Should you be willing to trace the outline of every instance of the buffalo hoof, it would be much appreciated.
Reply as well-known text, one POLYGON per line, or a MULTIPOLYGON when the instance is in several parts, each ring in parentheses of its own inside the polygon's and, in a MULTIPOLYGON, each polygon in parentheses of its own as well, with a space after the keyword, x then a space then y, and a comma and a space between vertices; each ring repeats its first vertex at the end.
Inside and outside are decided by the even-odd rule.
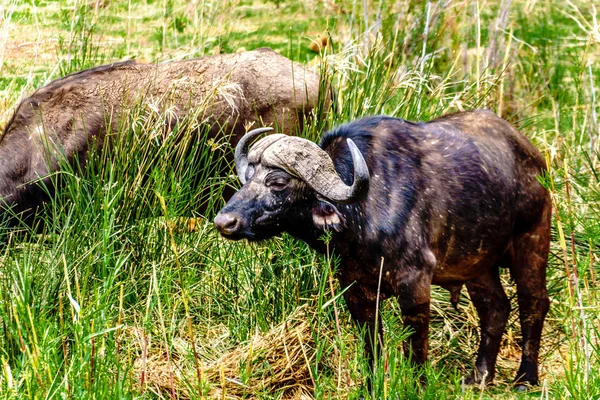
POLYGON ((516 383, 513 388, 514 391, 519 393, 523 393, 528 391, 529 387, 527 384, 523 383, 516 383))
POLYGON ((514 381, 514 390, 519 391, 525 391, 529 388, 533 386, 538 386, 539 382, 537 370, 537 365, 536 366, 534 363, 522 365, 517 373, 516 377, 514 381))

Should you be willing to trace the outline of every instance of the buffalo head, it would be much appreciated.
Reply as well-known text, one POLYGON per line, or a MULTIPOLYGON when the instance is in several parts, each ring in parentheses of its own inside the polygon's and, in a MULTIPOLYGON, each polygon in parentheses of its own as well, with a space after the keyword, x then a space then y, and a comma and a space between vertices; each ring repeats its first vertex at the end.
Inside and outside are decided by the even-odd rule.
POLYGON ((245 238, 252 241, 267 239, 290 229, 290 225, 304 218, 311 218, 316 228, 321 230, 330 229, 339 230, 343 223, 343 217, 332 203, 345 204, 356 202, 366 195, 369 185, 369 172, 364 157, 350 138, 346 140, 351 155, 354 171, 352 184, 348 185, 339 177, 329 154, 314 143, 306 139, 279 134, 270 135, 256 142, 249 152, 249 141, 272 128, 260 128, 247 133, 238 143, 235 153, 235 159, 238 176, 243 186, 219 213, 215 219, 215 225, 223 236, 235 240, 245 238))

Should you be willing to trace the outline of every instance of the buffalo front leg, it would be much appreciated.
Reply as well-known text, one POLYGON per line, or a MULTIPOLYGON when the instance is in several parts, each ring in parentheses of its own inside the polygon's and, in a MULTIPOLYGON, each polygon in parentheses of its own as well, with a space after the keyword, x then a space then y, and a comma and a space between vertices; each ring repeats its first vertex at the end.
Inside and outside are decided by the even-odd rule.
POLYGON ((431 278, 427 273, 413 271, 404 278, 398 286, 398 300, 402 314, 404 326, 409 328, 412 333, 408 339, 403 345, 404 354, 408 358, 415 364, 420 365, 426 363, 428 356, 428 338, 430 319, 430 300, 431 278))
POLYGON ((533 230, 514 239, 510 260, 510 271, 516 283, 522 336, 522 361, 515 380, 516 384, 528 383, 534 385, 538 385, 538 361, 541 337, 544 320, 549 308, 550 301, 547 294, 546 283, 546 269, 549 251, 550 235, 550 207, 548 207, 539 225, 533 230))
POLYGON ((375 357, 380 355, 383 347, 383 331, 381 318, 377 310, 377 301, 365 299, 354 283, 344 294, 345 300, 353 320, 357 322, 360 330, 364 332, 364 349, 369 365, 370 371, 373 372, 375 357))
POLYGON ((412 332, 408 340, 403 343, 403 348, 405 356, 418 365, 424 364, 427 360, 428 356, 428 339, 430 316, 430 302, 407 307, 401 305, 402 316, 405 327, 408 327, 412 332))
POLYGON ((466 380, 466 384, 491 383, 495 375, 495 366, 501 341, 510 312, 510 303, 501 285, 498 266, 493 268, 465 285, 479 316, 480 322, 480 343, 474 370, 466 380))

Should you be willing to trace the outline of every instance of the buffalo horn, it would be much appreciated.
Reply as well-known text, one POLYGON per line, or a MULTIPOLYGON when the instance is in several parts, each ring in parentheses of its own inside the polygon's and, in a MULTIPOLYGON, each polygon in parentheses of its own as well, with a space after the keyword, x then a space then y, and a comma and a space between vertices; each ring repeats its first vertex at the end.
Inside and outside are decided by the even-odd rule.
POLYGON ((248 166, 248 150, 250 142, 256 137, 264 132, 268 132, 274 129, 270 127, 264 127, 252 130, 244 135, 240 140, 237 145, 235 150, 234 157, 236 167, 236 171, 239 179, 243 186, 246 182, 246 170, 248 166))
POLYGON ((313 142, 302 138, 294 137, 285 137, 285 139, 276 141, 263 151, 261 155, 261 163, 284 169, 289 173, 302 179, 319 194, 330 200, 341 203, 353 203, 365 195, 369 186, 369 171, 363 156, 351 139, 347 139, 354 167, 354 180, 351 186, 346 185, 336 172, 331 158, 326 152, 313 142))

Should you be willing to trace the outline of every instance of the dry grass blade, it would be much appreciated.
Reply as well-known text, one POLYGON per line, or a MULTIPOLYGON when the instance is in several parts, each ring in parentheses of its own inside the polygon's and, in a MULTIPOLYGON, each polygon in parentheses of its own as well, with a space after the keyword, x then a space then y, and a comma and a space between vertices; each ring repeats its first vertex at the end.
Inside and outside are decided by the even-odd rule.
MULTIPOLYGON (((314 311, 303 305, 297 309, 287 320, 263 334, 257 333, 248 343, 225 352, 219 359, 211 362, 205 362, 202 367, 203 375, 210 388, 208 398, 251 398, 260 394, 277 393, 284 399, 313 399, 314 385, 311 369, 316 363, 316 348, 311 323, 315 316, 309 314, 314 311)), ((171 363, 173 371, 169 371, 169 363, 162 347, 157 342, 145 361, 147 387, 156 393, 167 395, 174 392, 178 398, 191 398, 195 396, 188 388, 199 386, 194 382, 197 378, 188 365, 188 361, 173 353, 171 363)), ((135 363, 136 369, 142 370, 144 363, 141 356, 135 363)), ((333 342, 333 328, 326 336, 333 342)), ((328 360, 330 365, 335 365, 335 360, 328 360)), ((210 343, 204 345, 210 347, 210 343)))

